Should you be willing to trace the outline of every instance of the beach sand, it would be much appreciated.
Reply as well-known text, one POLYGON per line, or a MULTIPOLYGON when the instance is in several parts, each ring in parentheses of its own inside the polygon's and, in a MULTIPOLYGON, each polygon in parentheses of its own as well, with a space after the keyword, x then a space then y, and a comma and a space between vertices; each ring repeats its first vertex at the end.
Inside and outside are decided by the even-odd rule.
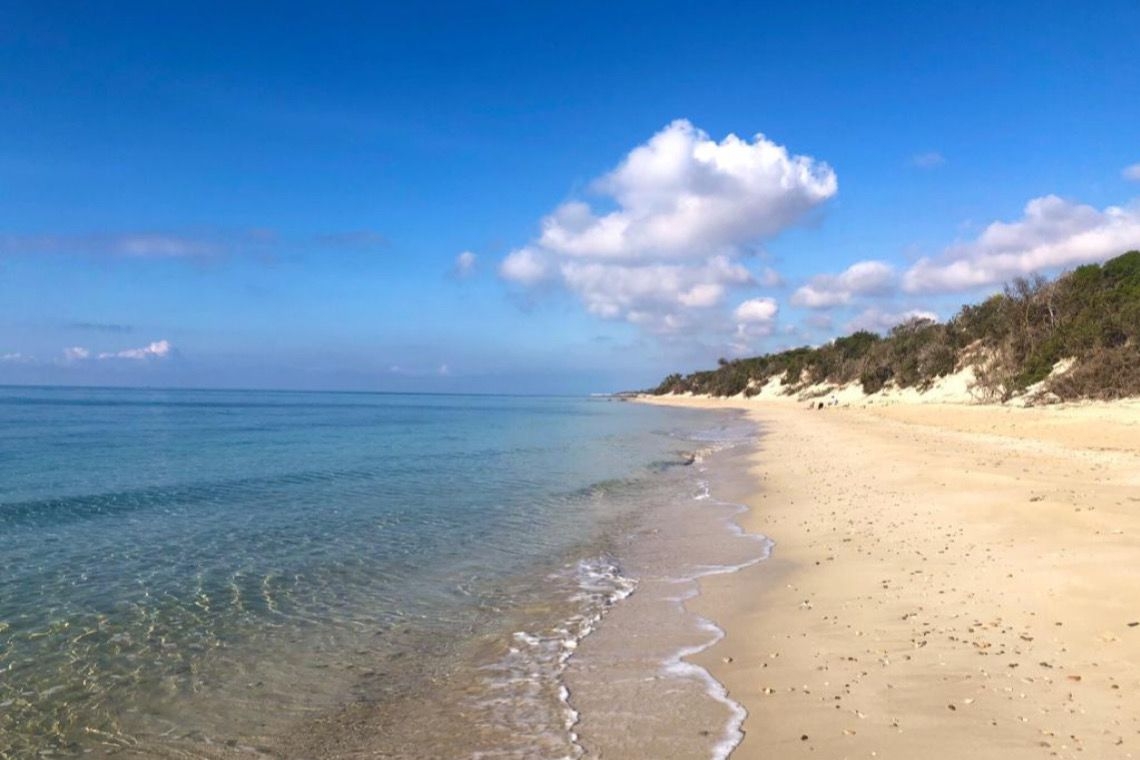
POLYGON ((809 410, 804 403, 671 397, 654 402, 712 407, 743 406, 765 429, 752 465, 758 488, 744 498, 753 509, 740 520, 746 529, 766 534, 777 543, 770 560, 733 575, 705 579, 694 608, 726 629, 724 641, 697 657, 747 709, 746 738, 732 758, 1126 758, 1140 755, 1140 405, 1123 404, 1038 408, 904 403, 809 410))

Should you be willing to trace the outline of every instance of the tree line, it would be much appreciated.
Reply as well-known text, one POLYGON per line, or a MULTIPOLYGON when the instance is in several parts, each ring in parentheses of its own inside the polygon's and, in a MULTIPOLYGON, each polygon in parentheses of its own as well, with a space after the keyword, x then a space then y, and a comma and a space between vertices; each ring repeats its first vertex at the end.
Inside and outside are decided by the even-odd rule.
POLYGON ((772 378, 780 377, 788 395, 820 383, 843 385, 858 382, 866 394, 887 387, 928 389, 937 379, 971 365, 976 379, 970 392, 983 401, 1006 401, 1044 380, 1043 390, 1062 400, 1122 398, 1140 395, 1140 251, 1131 251, 1101 264, 1087 264, 1051 280, 1038 276, 1014 279, 1000 292, 975 305, 966 305, 946 323, 916 318, 892 328, 885 336, 862 330, 814 348, 807 346, 755 357, 719 361, 717 369, 669 376, 650 393, 661 394, 690 392, 715 396, 754 395, 772 378), (1064 373, 1050 374, 1056 362, 1071 359, 1074 364, 1064 373))

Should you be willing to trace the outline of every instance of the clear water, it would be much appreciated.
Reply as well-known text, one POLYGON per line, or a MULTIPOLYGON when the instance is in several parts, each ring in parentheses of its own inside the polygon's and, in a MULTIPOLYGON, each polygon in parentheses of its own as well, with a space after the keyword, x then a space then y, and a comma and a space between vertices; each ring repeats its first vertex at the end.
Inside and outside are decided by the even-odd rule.
POLYGON ((622 559, 661 504, 697 504, 697 468, 679 466, 684 451, 749 435, 733 418, 602 400, 317 393, 17 388, 0 388, 0 756, 94 757, 348 756, 367 749, 391 756, 574 757, 584 753, 573 728, 580 721, 561 677, 579 641, 634 588, 637 579, 622 572, 622 559))

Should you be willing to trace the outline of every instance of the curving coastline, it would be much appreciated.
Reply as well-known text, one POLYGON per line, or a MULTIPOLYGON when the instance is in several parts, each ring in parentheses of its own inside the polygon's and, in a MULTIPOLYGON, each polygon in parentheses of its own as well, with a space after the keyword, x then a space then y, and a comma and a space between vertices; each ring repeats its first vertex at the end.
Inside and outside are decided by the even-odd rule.
POLYGON ((1134 707, 1140 685, 1140 547, 1140 408, 1134 402, 1031 409, 930 404, 814 409, 792 402, 665 397, 649 401, 707 408, 741 407, 766 428, 759 450, 747 466, 753 477, 743 528, 770 536, 778 543, 769 560, 734 574, 706 579, 691 609, 719 623, 726 635, 716 646, 694 657, 749 711, 733 758, 794 757, 960 758, 1129 757, 1140 737, 1140 715, 1134 707))

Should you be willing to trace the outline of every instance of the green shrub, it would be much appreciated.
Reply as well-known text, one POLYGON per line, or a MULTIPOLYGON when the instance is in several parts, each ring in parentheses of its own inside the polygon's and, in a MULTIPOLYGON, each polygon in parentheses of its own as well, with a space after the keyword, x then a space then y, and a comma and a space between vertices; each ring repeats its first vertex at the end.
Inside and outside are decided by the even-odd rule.
POLYGON ((860 382, 865 393, 877 392, 890 380, 900 387, 929 388, 938 378, 954 372, 966 348, 985 363, 975 366, 975 393, 988 400, 1007 400, 1028 386, 1048 378, 1054 363, 1063 358, 1074 357, 1077 366, 1064 378, 1049 382, 1049 388, 1064 398, 1112 398, 1140 394, 1136 378, 1140 365, 1140 251, 1131 251, 1101 264, 1084 265, 1052 282, 1040 277, 1014 279, 1002 291, 975 305, 966 305, 944 325, 917 318, 897 326, 885 337, 863 330, 815 348, 803 347, 756 357, 718 361, 718 369, 666 377, 653 393, 695 392, 716 395, 754 394, 769 378, 780 376, 790 393, 801 389, 804 384, 860 382))

